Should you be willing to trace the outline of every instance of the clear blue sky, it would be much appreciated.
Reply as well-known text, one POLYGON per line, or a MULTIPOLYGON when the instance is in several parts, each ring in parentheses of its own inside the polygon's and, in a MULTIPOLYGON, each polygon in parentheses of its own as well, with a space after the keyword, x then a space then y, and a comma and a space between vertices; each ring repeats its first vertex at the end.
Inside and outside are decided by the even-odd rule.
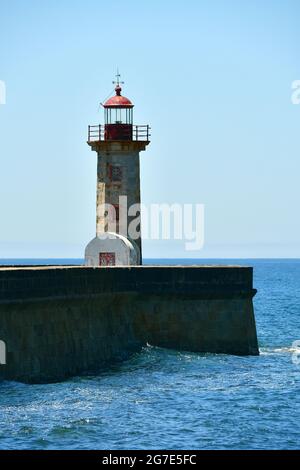
MULTIPOLYGON (((204 203, 206 208, 205 249, 199 253, 187 253, 194 257, 300 257, 299 181, 300 169, 299 146, 300 107, 291 104, 291 82, 300 78, 299 46, 300 42, 300 0, 234 0, 138 1, 64 0, 60 1, 2 0, 0 35, 0 80, 5 81, 7 89, 6 105, 0 105, 0 257, 82 257, 84 248, 95 232, 96 155, 86 144, 87 125, 102 122, 102 112, 97 105, 112 91, 111 81, 118 65, 125 82, 124 93, 135 102, 135 123, 149 123, 152 128, 152 144, 141 156, 143 202, 193 202, 204 203)), ((182 243, 156 242, 144 244, 144 257, 186 257, 182 243)))

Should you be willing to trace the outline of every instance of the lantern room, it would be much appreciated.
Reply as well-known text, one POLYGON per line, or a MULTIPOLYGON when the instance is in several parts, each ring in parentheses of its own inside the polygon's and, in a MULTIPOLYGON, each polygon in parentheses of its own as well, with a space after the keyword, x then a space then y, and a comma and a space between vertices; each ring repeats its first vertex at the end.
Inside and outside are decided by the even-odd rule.
POLYGON ((104 109, 105 124, 93 125, 88 126, 88 144, 93 145, 100 143, 106 142, 108 143, 121 141, 134 142, 145 142, 149 143, 150 132, 150 127, 147 125, 133 125, 133 103, 127 98, 121 94, 122 90, 121 85, 125 82, 119 82, 120 74, 116 73, 117 81, 114 81, 115 87, 115 95, 105 101, 105 104, 100 103, 104 109))
POLYGON ((104 107, 105 121, 105 140, 132 140, 133 120, 133 108, 134 106, 131 101, 127 98, 121 95, 122 88, 118 82, 115 88, 115 95, 106 101, 103 106, 104 107))

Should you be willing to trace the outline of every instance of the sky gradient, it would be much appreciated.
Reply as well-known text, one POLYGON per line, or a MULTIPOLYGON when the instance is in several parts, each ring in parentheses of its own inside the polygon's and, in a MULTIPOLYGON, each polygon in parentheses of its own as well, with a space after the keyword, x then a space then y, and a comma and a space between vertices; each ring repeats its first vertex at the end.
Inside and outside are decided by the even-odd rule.
POLYGON ((184 242, 144 241, 144 257, 249 257, 300 257, 299 178, 300 173, 299 142, 300 107, 291 103, 292 81, 300 79, 299 47, 300 41, 300 4, 298 0, 251 0, 160 1, 138 2, 133 0, 108 2, 93 0, 32 1, 2 0, 0 7, 0 79, 6 83, 6 104, 0 106, 0 258, 63 257, 82 257, 85 246, 95 235, 96 155, 86 144, 88 124, 103 122, 103 114, 99 105, 113 89, 112 81, 118 65, 125 83, 123 91, 135 104, 134 121, 138 124, 151 124, 152 141, 146 152, 141 153, 142 203, 201 203, 205 205, 205 247, 200 252, 184 252, 184 242))

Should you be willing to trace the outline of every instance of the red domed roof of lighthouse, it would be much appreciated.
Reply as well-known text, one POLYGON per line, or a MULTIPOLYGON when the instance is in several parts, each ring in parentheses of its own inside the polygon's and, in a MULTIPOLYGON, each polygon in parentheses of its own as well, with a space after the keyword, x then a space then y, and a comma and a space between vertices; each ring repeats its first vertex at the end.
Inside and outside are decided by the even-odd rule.
POLYGON ((132 102, 127 98, 126 97, 121 95, 122 88, 121 88, 119 84, 115 87, 116 95, 110 98, 104 103, 103 107, 106 108, 111 108, 109 107, 118 108, 131 108, 134 106, 132 102))

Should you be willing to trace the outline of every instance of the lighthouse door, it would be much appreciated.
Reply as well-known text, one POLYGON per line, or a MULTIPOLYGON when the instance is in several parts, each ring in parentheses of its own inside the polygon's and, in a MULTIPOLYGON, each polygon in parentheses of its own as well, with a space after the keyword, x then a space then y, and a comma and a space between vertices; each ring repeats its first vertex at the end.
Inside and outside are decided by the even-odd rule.
POLYGON ((101 252, 103 253, 99 253, 99 265, 102 266, 115 266, 115 253, 113 252, 101 252))

